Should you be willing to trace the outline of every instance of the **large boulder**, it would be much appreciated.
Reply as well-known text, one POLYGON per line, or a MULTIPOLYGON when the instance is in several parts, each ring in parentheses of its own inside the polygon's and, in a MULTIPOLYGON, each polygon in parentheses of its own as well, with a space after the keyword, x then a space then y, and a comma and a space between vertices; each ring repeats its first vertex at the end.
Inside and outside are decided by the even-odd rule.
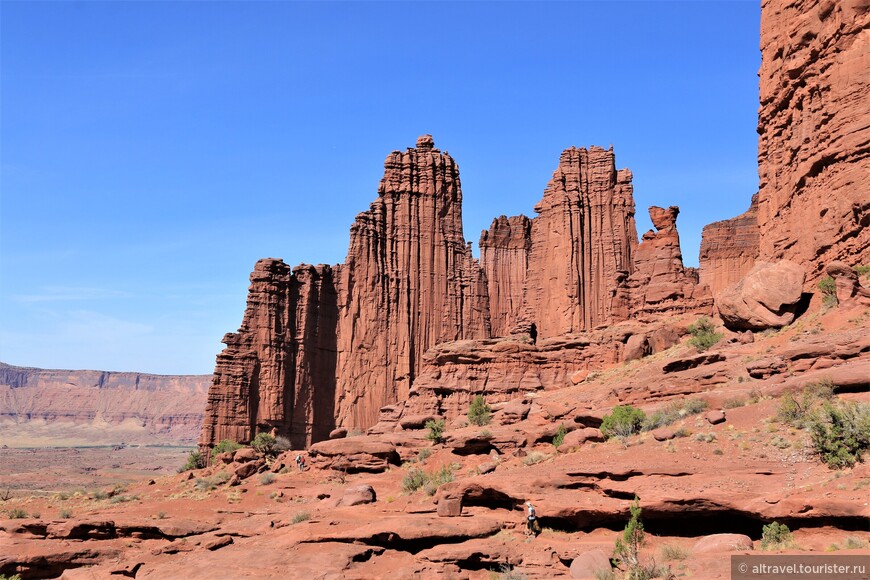
POLYGON ((801 299, 805 275, 804 269, 795 263, 783 260, 775 263, 758 262, 744 278, 735 284, 724 289, 716 298, 716 306, 726 327, 732 330, 759 330, 782 327, 793 322, 801 299))
POLYGON ((381 472, 385 470, 391 465, 399 465, 401 461, 394 445, 360 436, 342 439, 325 440, 311 446, 308 451, 312 459, 312 463, 315 467, 338 469, 349 473, 362 472, 381 472))
POLYGON ((345 506, 353 506, 372 503, 376 501, 376 493, 370 484, 361 485, 349 487, 345 490, 341 500, 340 501, 340 505, 345 506))
POLYGON ((599 548, 582 553, 577 556, 571 563, 569 572, 572 579, 593 579, 601 577, 602 573, 610 572, 612 568, 609 555, 599 548))

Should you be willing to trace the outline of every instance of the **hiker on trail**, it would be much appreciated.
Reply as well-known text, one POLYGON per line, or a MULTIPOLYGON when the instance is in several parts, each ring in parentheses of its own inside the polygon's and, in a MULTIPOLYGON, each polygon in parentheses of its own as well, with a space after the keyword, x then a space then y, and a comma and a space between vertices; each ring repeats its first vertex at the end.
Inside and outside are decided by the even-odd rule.
POLYGON ((531 502, 527 502, 527 519, 528 533, 534 536, 537 536, 537 531, 539 528, 537 521, 536 511, 534 507, 531 502))
POLYGON ((299 471, 304 471, 305 463, 303 456, 300 454, 298 454, 295 459, 296 464, 299 469, 299 471))

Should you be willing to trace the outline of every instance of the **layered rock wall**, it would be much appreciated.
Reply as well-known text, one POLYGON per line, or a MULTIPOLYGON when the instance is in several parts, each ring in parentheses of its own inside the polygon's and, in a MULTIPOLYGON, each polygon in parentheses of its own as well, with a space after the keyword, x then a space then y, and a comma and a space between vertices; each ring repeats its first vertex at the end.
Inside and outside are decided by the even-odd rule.
POLYGON ((486 275, 492 337, 503 337, 508 335, 521 316, 524 291, 526 282, 531 244, 531 221, 523 215, 509 217, 503 216, 494 219, 489 229, 482 231, 479 243, 481 263, 486 275))
POLYGON ((762 2, 759 130, 759 175, 758 222, 760 229, 760 258, 767 261, 783 259, 810 264, 810 280, 822 274, 825 263, 840 259, 853 266, 866 257, 870 244, 870 140, 870 5, 864 0, 766 0, 762 2))
POLYGON ((327 266, 300 266, 292 270, 281 260, 269 258, 258 261, 252 274, 245 314, 239 332, 227 334, 223 340, 227 347, 218 356, 212 387, 209 391, 200 443, 208 447, 224 439, 248 442, 260 431, 288 437, 295 446, 302 446, 325 437, 334 426, 334 414, 337 302, 332 269, 327 266))
POLYGON ((158 375, 140 373, 85 370, 53 370, 14 366, 0 363, 0 440, 25 439, 29 433, 36 439, 44 426, 49 425, 58 438, 66 425, 83 444, 99 444, 125 442, 146 443, 195 442, 201 426, 210 376, 158 375))
POLYGON ((708 286, 713 295, 717 296, 726 288, 740 281, 754 266, 759 250, 759 232, 757 216, 757 206, 758 198, 757 194, 752 197, 751 205, 748 210, 737 217, 709 224, 703 228, 699 258, 700 268, 700 282, 708 286))
POLYGON ((417 148, 389 154, 377 197, 368 211, 358 215, 351 229, 349 253, 342 269, 338 347, 337 422, 346 427, 369 426, 375 422, 380 407, 407 397, 411 384, 419 370, 424 352, 439 342, 468 338, 483 338, 489 335, 489 319, 485 280, 463 237, 459 172, 453 158, 435 148, 430 135, 418 139, 417 148))
POLYGON ((629 307, 626 296, 614 291, 633 269, 632 257, 637 241, 631 180, 633 175, 626 169, 616 171, 613 150, 594 147, 588 149, 571 147, 562 153, 559 165, 545 190, 543 198, 534 208, 538 215, 531 222, 531 247, 524 303, 524 314, 528 321, 535 324, 539 336, 546 337, 585 331, 607 323, 627 319, 629 307))

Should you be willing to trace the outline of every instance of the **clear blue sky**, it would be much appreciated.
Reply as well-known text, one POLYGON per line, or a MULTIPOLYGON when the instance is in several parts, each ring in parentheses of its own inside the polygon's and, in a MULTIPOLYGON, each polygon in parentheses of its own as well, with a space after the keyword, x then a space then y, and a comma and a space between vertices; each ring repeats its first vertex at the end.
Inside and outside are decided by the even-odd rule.
POLYGON ((346 257, 349 225, 374 199, 387 153, 414 145, 417 135, 433 133, 436 146, 453 154, 462 172, 465 236, 474 243, 497 214, 532 213, 564 147, 614 144, 618 166, 633 169, 639 233, 651 227, 645 209, 650 205, 680 205, 679 227, 687 264, 696 265, 702 225, 743 212, 757 188, 756 144, 759 2, 755 1, 609 2, 0 2, 2 43, 0 143, 0 360, 17 365, 174 373, 211 373, 222 335, 241 323, 249 274, 258 257, 282 257, 289 263, 339 263, 346 257))

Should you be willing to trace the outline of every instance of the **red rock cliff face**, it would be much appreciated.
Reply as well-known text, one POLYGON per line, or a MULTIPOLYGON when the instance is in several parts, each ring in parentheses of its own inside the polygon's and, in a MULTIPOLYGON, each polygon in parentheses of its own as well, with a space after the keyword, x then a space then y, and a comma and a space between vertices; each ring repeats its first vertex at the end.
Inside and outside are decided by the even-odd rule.
POLYGON ((866 0, 766 0, 762 1, 759 131, 759 178, 758 222, 760 229, 760 258, 769 261, 785 258, 800 263, 812 263, 811 278, 822 274, 823 265, 839 258, 854 266, 870 248, 870 117, 870 7, 866 0))
POLYGON ((632 257, 637 241, 630 170, 616 171, 614 151, 595 147, 588 149, 571 147, 562 153, 559 165, 545 190, 543 198, 534 209, 539 215, 531 221, 531 248, 525 296, 525 315, 530 323, 534 323, 540 336, 547 337, 582 331, 629 317, 626 296, 614 293, 617 286, 633 269, 632 257))
POLYGON ((531 245, 531 222, 525 215, 509 217, 501 216, 493 220, 489 230, 482 231, 479 243, 481 263, 486 275, 492 336, 497 337, 507 336, 520 317, 531 245))
POLYGON ((404 152, 394 152, 387 157, 378 197, 367 211, 358 215, 352 227, 349 253, 342 269, 338 347, 337 422, 346 427, 370 426, 376 422, 379 408, 407 397, 411 384, 419 370, 424 352, 436 343, 467 338, 483 338, 489 335, 489 319, 485 280, 463 237, 461 210, 461 190, 458 167, 450 156, 435 149, 430 135, 419 138, 417 146, 404 152))
POLYGON ((332 282, 332 270, 327 266, 300 266, 293 271, 281 260, 269 258, 258 261, 252 274, 246 310, 239 332, 227 334, 222 341, 228 346, 218 355, 213 385, 209 392, 200 444, 208 447, 224 439, 248 442, 259 432, 268 432, 289 437, 294 444, 300 446, 325 437, 334 425, 333 408, 335 378, 335 327, 337 316, 336 294, 332 282))
POLYGON ((699 259, 700 265, 700 283, 708 285, 714 297, 727 287, 740 281, 754 266, 759 250, 759 231, 757 217, 757 202, 758 198, 757 193, 752 199, 750 207, 746 212, 734 218, 712 223, 703 228, 699 259))

